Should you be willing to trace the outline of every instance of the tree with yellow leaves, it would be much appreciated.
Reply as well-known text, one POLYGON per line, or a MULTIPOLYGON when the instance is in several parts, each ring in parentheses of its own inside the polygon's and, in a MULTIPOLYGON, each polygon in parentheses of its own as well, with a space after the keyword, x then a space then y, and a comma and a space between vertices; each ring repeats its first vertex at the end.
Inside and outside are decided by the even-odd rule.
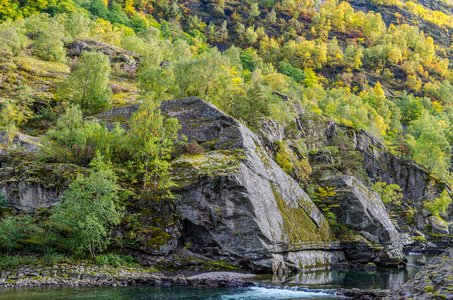
POLYGON ((32 111, 26 106, 20 105, 18 101, 12 100, 8 100, 3 102, 1 106, 0 130, 5 130, 7 134, 6 135, 6 142, 10 144, 19 131, 19 127, 27 122, 27 121, 32 115, 32 111))
MULTIPOLYGON (((135 8, 133 6, 134 1, 132 0, 126 0, 124 4, 124 6, 123 11, 129 16, 133 15, 135 12, 135 8)), ((106 1, 108 0, 104 0, 106 1)))

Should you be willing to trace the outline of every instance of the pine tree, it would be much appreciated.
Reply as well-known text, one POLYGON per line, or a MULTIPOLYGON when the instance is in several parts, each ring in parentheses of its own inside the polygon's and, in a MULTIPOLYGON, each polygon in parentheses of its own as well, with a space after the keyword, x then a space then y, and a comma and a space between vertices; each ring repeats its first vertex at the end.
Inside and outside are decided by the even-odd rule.
POLYGON ((396 138, 394 143, 392 145, 393 151, 398 155, 404 157, 411 157, 412 155, 412 148, 410 144, 407 141, 403 133, 399 133, 396 138))

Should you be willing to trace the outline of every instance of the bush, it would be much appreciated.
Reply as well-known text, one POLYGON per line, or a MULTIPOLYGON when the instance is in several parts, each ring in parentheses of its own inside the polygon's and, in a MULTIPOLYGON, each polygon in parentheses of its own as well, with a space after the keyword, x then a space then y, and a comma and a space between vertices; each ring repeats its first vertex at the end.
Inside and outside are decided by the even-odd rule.
POLYGON ((439 214, 441 213, 445 214, 446 210, 452 201, 449 195, 447 190, 446 189, 441 193, 440 198, 436 198, 435 201, 431 202, 424 202, 423 207, 429 210, 431 214, 432 214, 438 218, 440 218, 439 214))
POLYGON ((72 260, 68 257, 60 253, 51 252, 46 254, 42 257, 43 262, 48 265, 54 265, 60 263, 70 263, 71 261, 72 260))
POLYGON ((123 214, 122 209, 118 204, 119 200, 117 178, 112 169, 110 164, 104 162, 102 156, 97 156, 91 165, 94 169, 90 176, 86 178, 80 176, 70 184, 63 196, 63 202, 54 208, 55 213, 51 216, 50 220, 58 224, 59 229, 63 232, 68 231, 69 242, 72 251, 76 253, 83 254, 89 252, 93 261, 96 257, 96 252, 102 252, 109 246, 111 241, 110 237, 112 228, 120 223, 123 214))
POLYGON ((32 220, 29 216, 19 217, 15 217, 8 215, 0 221, 0 249, 9 253, 14 250, 21 250, 25 248, 32 248, 33 236, 38 236, 40 232, 39 228, 36 225, 32 224, 32 220))
POLYGON ((69 100, 71 103, 79 105, 85 115, 96 113, 103 109, 108 109, 111 105, 111 96, 112 92, 110 87, 108 86, 110 70, 110 63, 108 58, 101 52, 83 52, 82 56, 76 61, 73 67, 73 73, 62 82, 57 91, 59 98, 63 100, 69 100))
POLYGON ((200 154, 204 152, 204 151, 203 147, 199 145, 197 141, 194 140, 185 145, 185 142, 179 146, 175 148, 174 152, 173 150, 173 155, 178 156, 176 155, 187 154, 192 154, 192 155, 196 154, 200 154))
POLYGON ((52 29, 48 29, 41 32, 36 40, 35 45, 35 54, 39 57, 45 60, 59 62, 64 62, 66 55, 65 51, 63 47, 64 45, 61 34, 57 34, 63 32, 63 30, 59 31, 58 27, 52 29))
POLYGON ((24 265, 35 265, 39 263, 39 259, 37 257, 33 256, 24 256, 16 255, 12 256, 4 255, 0 255, 0 270, 11 269, 17 268, 24 265))
POLYGON ((2 193, 0 193, 0 209, 2 209, 8 207, 8 203, 4 200, 4 197, 2 193))
POLYGON ((97 265, 110 265, 115 267, 128 266, 134 266, 138 265, 137 261, 130 255, 121 255, 113 253, 106 253, 108 254, 103 254, 97 257, 95 261, 97 265))

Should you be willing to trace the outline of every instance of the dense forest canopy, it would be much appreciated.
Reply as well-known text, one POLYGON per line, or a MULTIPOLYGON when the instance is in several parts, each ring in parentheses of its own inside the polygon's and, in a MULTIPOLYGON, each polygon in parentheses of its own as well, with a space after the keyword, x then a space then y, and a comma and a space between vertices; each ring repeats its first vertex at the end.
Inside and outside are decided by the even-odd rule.
MULTIPOLYGON (((193 4, 173 1, 10 1, 0 6, 2 46, 4 60, 17 61, 29 43, 34 42, 33 54, 43 59, 58 62, 66 62, 63 45, 75 39, 95 39, 141 54, 141 65, 136 74, 142 90, 152 91, 157 100, 188 96, 200 96, 233 115, 247 121, 253 128, 262 116, 270 116, 284 123, 291 122, 291 107, 270 92, 275 91, 287 95, 307 108, 349 126, 367 129, 380 137, 399 154, 411 157, 439 176, 449 176, 451 145, 453 141, 451 134, 452 113, 451 109, 452 75, 449 65, 449 50, 441 40, 435 40, 416 26, 407 24, 400 16, 399 9, 412 15, 409 20, 418 19, 437 27, 437 31, 450 31, 451 21, 449 15, 409 1, 405 3, 373 1, 369 4, 378 11, 386 7, 385 14, 390 21, 383 19, 380 13, 355 11, 348 2, 327 1, 321 4, 314 1, 252 1, 239 5, 235 2, 220 1, 199 5, 207 7, 200 8, 193 4), (393 15, 395 20, 388 17, 391 7, 399 8, 393 15), (159 66, 162 61, 172 62, 163 69, 159 66)), ((56 98, 78 103, 86 110, 85 104, 90 104, 90 113, 94 113, 112 101, 101 97, 112 98, 101 89, 88 91, 92 99, 80 100, 78 80, 67 80, 71 83, 67 88, 59 87, 56 98)), ((19 126, 36 117, 31 115, 27 106, 7 97, 8 109, 17 105, 18 115, 2 121, 4 127, 19 126)))

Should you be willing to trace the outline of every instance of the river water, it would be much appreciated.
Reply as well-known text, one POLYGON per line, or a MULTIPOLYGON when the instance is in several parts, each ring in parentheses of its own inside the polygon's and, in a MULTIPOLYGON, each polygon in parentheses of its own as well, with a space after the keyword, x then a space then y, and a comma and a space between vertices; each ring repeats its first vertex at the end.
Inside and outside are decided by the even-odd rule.
POLYGON ((344 298, 335 296, 334 291, 338 288, 348 288, 373 289, 377 288, 392 289, 397 287, 411 278, 420 268, 413 264, 416 259, 428 261, 433 257, 426 255, 409 255, 407 268, 401 269, 379 269, 375 271, 340 270, 303 273, 279 278, 269 275, 258 276, 256 280, 261 286, 246 288, 205 288, 183 287, 159 287, 145 286, 112 288, 114 287, 46 288, 32 288, 0 290, 0 300, 34 300, 93 299, 143 300, 147 299, 158 300, 196 300, 200 299, 213 300, 287 300, 314 299, 327 300, 344 298))

